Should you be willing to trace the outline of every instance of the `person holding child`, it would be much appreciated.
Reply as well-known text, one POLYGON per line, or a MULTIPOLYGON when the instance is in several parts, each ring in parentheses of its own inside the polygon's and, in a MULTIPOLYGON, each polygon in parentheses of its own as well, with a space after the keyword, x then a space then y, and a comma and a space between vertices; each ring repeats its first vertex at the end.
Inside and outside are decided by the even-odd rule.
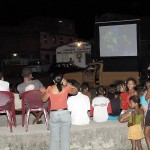
POLYGON ((122 111, 121 114, 126 113, 124 112, 128 111, 129 107, 129 100, 130 96, 135 95, 137 95, 137 91, 135 89, 136 84, 136 80, 133 78, 131 77, 127 79, 126 84, 126 88, 124 84, 123 83, 120 87, 123 89, 120 89, 121 93, 120 95, 121 103, 121 107, 122 111))

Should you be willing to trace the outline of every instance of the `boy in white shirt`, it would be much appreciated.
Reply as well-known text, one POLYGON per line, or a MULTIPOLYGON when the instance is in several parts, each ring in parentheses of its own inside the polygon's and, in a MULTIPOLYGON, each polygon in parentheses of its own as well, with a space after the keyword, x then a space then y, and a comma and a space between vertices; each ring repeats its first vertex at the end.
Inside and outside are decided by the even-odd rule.
MULTIPOLYGON (((74 96, 70 96, 68 99, 67 103, 68 105, 68 109, 71 113, 71 123, 74 125, 84 125, 89 124, 90 118, 89 120, 88 112, 90 109, 90 101, 88 97, 88 96, 85 95, 80 92, 78 92, 78 94, 74 96)), ((73 85, 78 88, 79 91, 80 89, 80 84, 77 82, 76 81, 73 85)))
POLYGON ((92 103, 92 107, 91 112, 93 112, 93 120, 97 122, 103 122, 108 120, 108 114, 112 112, 110 102, 108 98, 104 97, 105 92, 105 88, 103 86, 99 86, 97 89, 97 94, 98 96, 93 99, 92 103))

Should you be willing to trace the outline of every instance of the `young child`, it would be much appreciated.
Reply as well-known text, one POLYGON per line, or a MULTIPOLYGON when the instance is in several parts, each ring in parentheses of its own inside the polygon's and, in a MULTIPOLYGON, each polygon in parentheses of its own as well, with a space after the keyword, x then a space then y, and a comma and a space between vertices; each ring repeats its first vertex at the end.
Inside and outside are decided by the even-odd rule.
POLYGON ((147 99, 148 104, 148 108, 147 113, 145 119, 145 126, 144 130, 145 138, 147 144, 148 150, 150 150, 150 84, 148 81, 149 84, 147 84, 147 89, 148 87, 147 92, 145 96, 146 101, 147 99))
POLYGON ((135 150, 137 145, 138 147, 139 148, 137 149, 142 150, 141 138, 142 140, 144 137, 143 129, 144 123, 144 113, 142 109, 139 107, 141 107, 140 103, 140 99, 139 96, 135 95, 129 98, 129 104, 131 109, 132 109, 130 117, 128 123, 129 130, 128 131, 128 139, 131 140, 132 146, 132 150, 135 150))
POLYGON ((110 86, 112 87, 108 88, 108 98, 109 98, 112 110, 112 113, 109 114, 109 116, 108 120, 118 120, 118 118, 120 114, 121 106, 120 108, 121 104, 119 103, 121 103, 119 95, 119 92, 118 92, 116 87, 114 86, 110 86))
POLYGON ((83 84, 82 82, 81 89, 82 94, 83 94, 89 97, 90 101, 90 104, 92 104, 92 98, 91 94, 89 90, 89 84, 85 82, 83 84))
POLYGON ((129 104, 128 100, 127 99, 128 95, 126 91, 126 84, 124 83, 122 83, 118 85, 118 90, 120 93, 121 107, 121 111, 122 109, 121 114, 122 114, 128 110, 129 104))
POLYGON ((91 112, 93 108, 94 109, 93 114, 93 120, 97 122, 103 122, 108 120, 108 114, 111 113, 112 113, 110 102, 108 98, 104 97, 105 93, 105 88, 102 86, 100 86, 98 87, 96 92, 98 96, 93 99, 92 103, 92 107, 91 112))
POLYGON ((121 114, 125 113, 129 108, 129 98, 134 95, 137 95, 137 91, 135 89, 136 84, 136 80, 133 78, 131 77, 127 79, 126 84, 126 89, 123 90, 125 91, 120 94, 121 101, 121 105, 123 106, 121 106, 122 110, 121 114))
POLYGON ((136 90, 135 89, 137 83, 135 79, 131 77, 129 77, 126 82, 127 86, 127 92, 130 96, 137 95, 138 95, 136 90))

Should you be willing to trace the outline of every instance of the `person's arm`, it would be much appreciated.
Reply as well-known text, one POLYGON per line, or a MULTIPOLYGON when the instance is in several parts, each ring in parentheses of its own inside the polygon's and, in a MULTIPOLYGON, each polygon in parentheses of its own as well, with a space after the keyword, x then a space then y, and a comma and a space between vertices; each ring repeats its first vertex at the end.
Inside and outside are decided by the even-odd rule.
POLYGON ((111 114, 112 113, 112 109, 111 104, 109 101, 107 108, 108 115, 109 114, 111 114))
POLYGON ((142 113, 142 117, 141 124, 143 130, 144 128, 144 111, 142 110, 141 109, 142 113))
POLYGON ((132 122, 128 122, 128 127, 131 126, 135 125, 135 112, 132 112, 131 116, 132 114, 132 122))
POLYGON ((70 88, 69 94, 74 95, 76 95, 78 93, 78 89, 74 86, 68 83, 67 80, 64 79, 63 78, 62 83, 64 86, 69 86, 70 88))
POLYGON ((145 98, 148 102, 150 98, 150 87, 147 91, 146 96, 145 94, 145 98))
POLYGON ((119 117, 119 121, 120 123, 124 123, 129 121, 129 116, 130 118, 131 113, 132 112, 128 111, 126 112, 119 117))

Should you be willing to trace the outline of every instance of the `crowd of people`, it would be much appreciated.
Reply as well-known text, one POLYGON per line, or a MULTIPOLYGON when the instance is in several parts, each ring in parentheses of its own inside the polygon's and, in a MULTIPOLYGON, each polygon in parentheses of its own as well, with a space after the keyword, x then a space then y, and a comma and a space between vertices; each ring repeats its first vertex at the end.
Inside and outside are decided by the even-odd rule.
MULTIPOLYGON (((131 140, 132 145, 132 149, 135 150, 137 145, 139 150, 143 150, 142 149, 141 139, 145 138, 147 144, 148 150, 150 150, 150 102, 149 104, 150 96, 150 81, 147 81, 144 88, 140 91, 136 90, 136 80, 131 77, 124 81, 119 81, 107 87, 102 86, 98 86, 96 90, 96 97, 92 97, 92 95, 90 92, 88 83, 83 83, 81 84, 75 81, 68 81, 64 79, 62 74, 54 75, 53 80, 54 84, 45 88, 42 83, 38 80, 32 80, 32 73, 31 68, 25 67, 22 72, 24 81, 16 87, 21 99, 21 94, 27 91, 32 90, 41 90, 42 99, 43 103, 44 103, 50 100, 50 119, 49 117, 51 143, 50 144, 50 150, 70 150, 70 141, 69 134, 71 124, 74 125, 86 125, 90 123, 90 119, 96 122, 104 122, 108 120, 119 120, 120 123, 128 122, 127 124, 129 129, 128 134, 128 139, 131 140)), ((8 82, 4 81, 3 73, 0 73, 0 91, 11 91, 10 87, 8 82)), ((41 117, 43 112, 36 112, 38 113, 33 113, 35 117, 33 124, 37 124, 42 123, 41 117)))

